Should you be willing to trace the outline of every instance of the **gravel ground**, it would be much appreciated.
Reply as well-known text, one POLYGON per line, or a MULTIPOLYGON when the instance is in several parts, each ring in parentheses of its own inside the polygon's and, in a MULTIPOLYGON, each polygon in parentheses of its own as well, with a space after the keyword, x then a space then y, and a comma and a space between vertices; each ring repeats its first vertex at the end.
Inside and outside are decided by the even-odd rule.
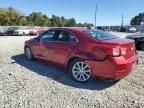
POLYGON ((23 49, 24 41, 32 37, 14 37, 0 37, 0 108, 144 108, 144 52, 139 52, 139 57, 140 63, 136 71, 131 74, 127 77, 123 79, 118 82, 104 82, 92 81, 88 83, 84 84, 79 83, 72 81, 64 71, 57 68, 53 66, 36 60, 34 61, 27 61, 23 54, 23 49))

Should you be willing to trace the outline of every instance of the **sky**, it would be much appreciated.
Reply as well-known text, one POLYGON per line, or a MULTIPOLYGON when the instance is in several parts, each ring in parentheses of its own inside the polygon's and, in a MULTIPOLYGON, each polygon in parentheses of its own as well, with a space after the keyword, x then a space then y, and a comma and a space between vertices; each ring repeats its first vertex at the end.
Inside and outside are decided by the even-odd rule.
POLYGON ((51 15, 63 16, 66 18, 70 18, 74 17, 75 18, 77 22, 82 22, 82 23, 86 22, 93 23, 94 25, 95 17, 95 9, 96 5, 98 6, 97 17, 97 24, 98 26, 111 25, 121 25, 122 15, 123 13, 124 19, 124 24, 126 25, 130 23, 131 18, 141 12, 144 12, 144 0, 0 0, 0 7, 8 7, 10 6, 15 8, 19 10, 25 14, 23 15, 27 15, 34 11, 39 12, 39 11, 43 13, 48 15, 48 17, 51 17, 51 15))

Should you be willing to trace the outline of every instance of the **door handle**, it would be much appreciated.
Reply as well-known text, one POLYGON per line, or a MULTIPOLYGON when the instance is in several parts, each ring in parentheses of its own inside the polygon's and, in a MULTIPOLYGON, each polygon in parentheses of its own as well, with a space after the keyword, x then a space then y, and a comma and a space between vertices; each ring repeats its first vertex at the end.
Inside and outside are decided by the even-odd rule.
POLYGON ((49 46, 45 46, 46 50, 47 49, 53 48, 49 46))
POLYGON ((49 49, 51 47, 45 46, 45 48, 49 49))
POLYGON ((45 57, 43 55, 39 54, 36 56, 43 57, 45 57))

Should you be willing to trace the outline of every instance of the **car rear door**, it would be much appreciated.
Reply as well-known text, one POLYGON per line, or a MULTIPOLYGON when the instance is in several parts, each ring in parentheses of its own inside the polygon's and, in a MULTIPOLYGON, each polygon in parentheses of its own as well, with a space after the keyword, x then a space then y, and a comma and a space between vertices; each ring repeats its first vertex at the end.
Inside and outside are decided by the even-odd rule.
POLYGON ((69 32, 70 31, 60 30, 56 30, 55 37, 56 40, 48 44, 47 47, 50 51, 50 57, 52 62, 62 65, 64 65, 67 58, 71 53, 77 45, 78 43, 77 39, 76 38, 73 33, 69 32))

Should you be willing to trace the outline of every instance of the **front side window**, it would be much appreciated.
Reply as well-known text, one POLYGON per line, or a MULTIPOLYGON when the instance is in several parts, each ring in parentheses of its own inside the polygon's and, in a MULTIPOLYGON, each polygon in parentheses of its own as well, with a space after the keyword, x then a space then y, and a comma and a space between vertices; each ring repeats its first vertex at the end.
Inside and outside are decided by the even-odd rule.
POLYGON ((87 30, 83 31, 84 33, 96 39, 101 40, 106 40, 118 38, 118 37, 115 36, 106 32, 105 32, 98 30, 87 30))
POLYGON ((40 40, 45 42, 50 41, 54 41, 55 39, 54 40, 55 31, 54 30, 50 30, 50 31, 45 32, 47 33, 42 34, 42 37, 41 35, 40 40))

